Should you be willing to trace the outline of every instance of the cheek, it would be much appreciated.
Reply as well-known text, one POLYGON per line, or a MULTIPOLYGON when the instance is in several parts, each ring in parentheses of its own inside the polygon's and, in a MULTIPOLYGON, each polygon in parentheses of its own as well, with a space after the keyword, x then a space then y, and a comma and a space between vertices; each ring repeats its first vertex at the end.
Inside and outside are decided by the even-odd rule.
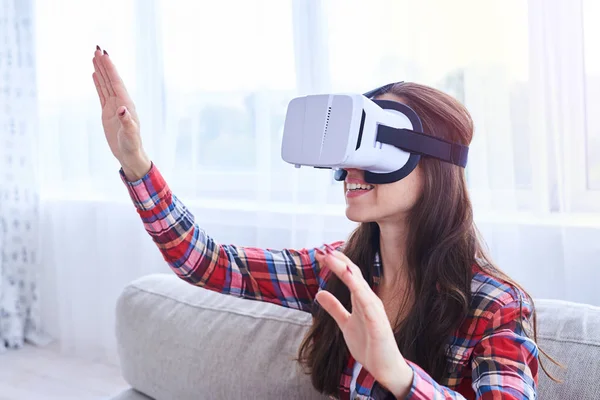
POLYGON ((378 206, 385 208, 392 212, 403 212, 411 210, 419 199, 422 191, 422 183, 420 178, 420 174, 411 174, 400 181, 385 185, 381 185, 377 187, 377 200, 378 206))

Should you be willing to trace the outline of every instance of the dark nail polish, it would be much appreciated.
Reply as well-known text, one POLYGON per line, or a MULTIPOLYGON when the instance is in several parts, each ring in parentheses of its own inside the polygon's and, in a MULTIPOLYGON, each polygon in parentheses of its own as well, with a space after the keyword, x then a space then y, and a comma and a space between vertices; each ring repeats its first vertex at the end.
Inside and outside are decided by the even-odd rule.
POLYGON ((346 264, 346 268, 349 273, 352 274, 352 272, 349 266, 347 265, 346 264))
POLYGON ((105 50, 103 51, 104 55, 107 55, 108 57, 108 52, 105 50))
POLYGON ((325 248, 328 254, 330 254, 334 252, 336 250, 328 244, 325 244, 325 248))
POLYGON ((101 50, 101 49, 97 44, 96 49, 97 50, 101 50))
POLYGON ((126 109, 123 109, 120 113, 119 111, 119 116, 121 116, 121 117, 125 115, 126 111, 126 109))

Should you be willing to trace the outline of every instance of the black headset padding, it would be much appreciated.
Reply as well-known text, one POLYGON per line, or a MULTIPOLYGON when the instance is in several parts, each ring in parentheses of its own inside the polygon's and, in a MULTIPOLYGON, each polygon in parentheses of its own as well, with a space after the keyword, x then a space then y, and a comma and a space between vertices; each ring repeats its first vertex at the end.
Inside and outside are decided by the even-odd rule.
MULTIPOLYGON (((399 181, 407 176, 416 168, 421 157, 419 154, 410 153, 409 158, 404 166, 395 171, 387 173, 376 173, 365 171, 365 181, 372 184, 385 184, 399 181)), ((389 109, 398 111, 407 117, 410 121, 412 125, 412 130, 416 132, 423 133, 422 122, 414 110, 408 106, 399 102, 388 100, 371 100, 384 109, 389 109)))

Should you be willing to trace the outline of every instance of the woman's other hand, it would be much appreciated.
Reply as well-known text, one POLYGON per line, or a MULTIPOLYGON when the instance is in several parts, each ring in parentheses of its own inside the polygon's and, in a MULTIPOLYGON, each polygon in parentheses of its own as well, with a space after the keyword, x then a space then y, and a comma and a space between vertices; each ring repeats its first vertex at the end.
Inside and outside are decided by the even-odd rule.
POLYGON ((398 398, 402 398, 407 395, 411 388, 413 377, 413 370, 407 363, 400 352, 382 302, 369 286, 363 277, 360 269, 347 257, 342 253, 327 247, 328 252, 317 256, 318 261, 328 268, 348 287, 351 296, 352 312, 350 313, 333 294, 324 290, 318 291, 316 298, 322 308, 330 314, 336 322, 341 330, 349 350, 355 360, 361 364, 381 384, 389 390, 398 398))

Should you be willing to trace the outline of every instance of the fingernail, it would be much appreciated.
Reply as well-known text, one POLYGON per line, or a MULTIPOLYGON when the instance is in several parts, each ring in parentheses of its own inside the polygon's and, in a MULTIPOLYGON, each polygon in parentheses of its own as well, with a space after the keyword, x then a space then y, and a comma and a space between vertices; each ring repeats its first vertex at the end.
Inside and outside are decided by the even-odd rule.
POLYGON ((328 254, 331 254, 336 250, 328 244, 325 244, 325 248, 328 254))
POLYGON ((99 46, 97 44, 96 49, 97 50, 101 50, 99 46))
POLYGON ((119 113, 119 117, 120 115, 121 117, 125 115, 126 111, 126 108, 125 108, 119 113))
POLYGON ((347 265, 346 264, 346 268, 349 273, 352 274, 352 272, 349 266, 347 265))
POLYGON ((325 255, 325 252, 319 248, 316 248, 316 252, 320 255, 325 255))
POLYGON ((104 49, 103 53, 108 56, 109 55, 107 51, 105 50, 104 49))

